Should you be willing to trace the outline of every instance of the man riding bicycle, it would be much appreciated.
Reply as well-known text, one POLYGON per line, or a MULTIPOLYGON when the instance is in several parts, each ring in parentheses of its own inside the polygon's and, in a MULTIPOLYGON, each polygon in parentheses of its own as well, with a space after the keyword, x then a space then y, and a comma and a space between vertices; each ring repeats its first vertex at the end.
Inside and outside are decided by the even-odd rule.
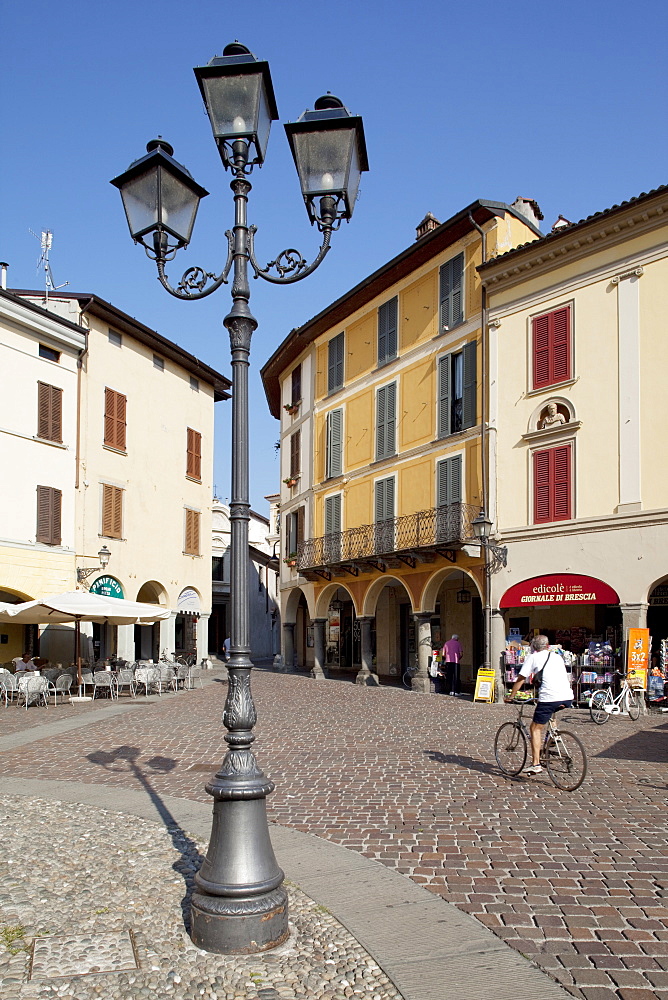
POLYGON ((508 703, 513 701, 516 694, 530 675, 540 675, 540 685, 537 703, 530 729, 532 757, 532 765, 524 770, 527 775, 541 774, 540 754, 545 726, 557 710, 572 707, 573 694, 563 658, 557 653, 549 650, 549 638, 544 635, 538 635, 531 642, 532 651, 526 658, 510 693, 504 700, 508 703))

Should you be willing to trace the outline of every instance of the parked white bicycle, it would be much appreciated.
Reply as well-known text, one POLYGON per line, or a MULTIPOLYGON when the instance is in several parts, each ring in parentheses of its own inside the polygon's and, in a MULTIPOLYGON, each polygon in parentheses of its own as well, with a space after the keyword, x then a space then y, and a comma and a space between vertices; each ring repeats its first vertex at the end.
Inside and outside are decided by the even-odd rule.
POLYGON ((641 705, 640 699, 641 694, 629 685, 627 676, 619 671, 614 672, 624 678, 619 694, 614 698, 610 686, 595 692, 590 699, 590 714, 593 721, 599 725, 605 724, 612 715, 628 714, 629 718, 634 721, 640 717, 641 705))

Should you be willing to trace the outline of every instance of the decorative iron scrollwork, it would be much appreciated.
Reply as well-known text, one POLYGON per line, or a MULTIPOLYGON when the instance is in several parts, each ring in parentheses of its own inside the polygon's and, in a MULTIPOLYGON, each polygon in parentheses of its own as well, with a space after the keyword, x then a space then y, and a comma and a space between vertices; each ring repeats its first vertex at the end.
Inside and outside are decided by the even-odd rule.
POLYGON ((177 287, 177 291, 189 295, 193 292, 200 293, 203 291, 208 279, 216 280, 216 275, 211 272, 206 272, 200 267, 192 267, 184 273, 177 287))

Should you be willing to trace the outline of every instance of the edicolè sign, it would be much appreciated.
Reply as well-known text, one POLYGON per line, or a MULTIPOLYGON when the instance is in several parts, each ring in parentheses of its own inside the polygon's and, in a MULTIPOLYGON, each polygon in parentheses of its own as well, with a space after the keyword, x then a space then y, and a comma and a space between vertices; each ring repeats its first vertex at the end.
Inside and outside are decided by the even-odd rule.
POLYGON ((577 574, 554 574, 529 579, 513 586, 503 595, 499 605, 502 608, 527 607, 532 605, 619 604, 619 598, 616 592, 607 584, 595 578, 577 574))

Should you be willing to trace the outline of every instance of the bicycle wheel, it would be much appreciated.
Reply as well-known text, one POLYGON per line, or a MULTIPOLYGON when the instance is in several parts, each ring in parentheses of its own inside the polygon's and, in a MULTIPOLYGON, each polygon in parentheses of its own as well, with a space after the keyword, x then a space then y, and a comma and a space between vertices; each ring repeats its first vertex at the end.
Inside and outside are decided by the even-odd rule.
POLYGON ((605 724, 610 719, 610 714, 605 711, 605 706, 608 702, 608 695, 610 693, 606 690, 599 690, 594 693, 590 701, 590 714, 593 722, 599 725, 605 724))
POLYGON ((587 772, 587 760, 584 746, 576 736, 568 731, 559 730, 556 736, 549 736, 544 749, 545 762, 549 776, 555 785, 562 790, 574 791, 582 784, 587 772))
POLYGON ((413 675, 409 671, 405 671, 402 677, 403 686, 408 689, 412 689, 412 679, 413 675))
POLYGON ((636 690, 629 688, 626 693, 625 699, 626 703, 626 709, 631 720, 635 721, 639 718, 641 709, 640 700, 640 695, 636 690))
POLYGON ((510 776, 516 776, 523 770, 527 757, 527 739, 522 729, 515 722, 506 722, 500 726, 496 734, 494 744, 494 751, 496 762, 503 773, 510 776))

